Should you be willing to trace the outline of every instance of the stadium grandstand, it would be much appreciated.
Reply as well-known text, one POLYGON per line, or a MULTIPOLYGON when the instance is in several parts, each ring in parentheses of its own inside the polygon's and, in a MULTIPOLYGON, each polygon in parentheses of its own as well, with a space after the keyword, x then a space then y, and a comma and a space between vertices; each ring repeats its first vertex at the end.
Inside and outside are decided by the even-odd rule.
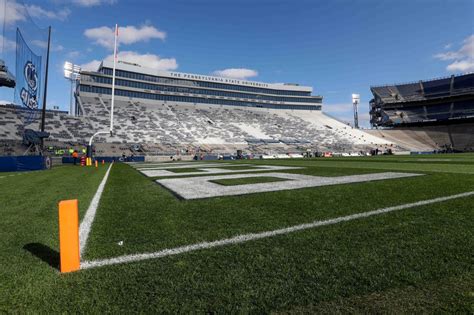
POLYGON ((413 147, 421 148, 427 151, 439 150, 456 151, 474 151, 474 73, 467 74, 411 83, 370 87, 374 97, 370 102, 370 119, 371 125, 378 129, 370 131, 371 134, 394 140, 398 143, 413 147))
MULTIPOLYGON (((233 155, 238 149, 247 154, 262 155, 314 152, 330 152, 344 154, 355 154, 369 151, 377 147, 381 151, 389 149, 405 150, 394 143, 358 130, 322 113, 322 96, 311 96, 312 88, 291 84, 274 84, 149 69, 136 64, 117 62, 114 110, 115 131, 112 136, 97 137, 96 154, 114 156, 123 154, 164 155, 205 153, 212 154, 233 155)), ((48 111, 46 117, 46 130, 51 136, 44 142, 51 152, 63 152, 59 148, 72 146, 77 149, 84 146, 93 133, 108 128, 111 104, 112 65, 104 61, 96 72, 82 71, 75 93, 76 105, 71 114, 63 111, 48 111)), ((26 127, 21 123, 26 110, 18 106, 10 105, 1 107, 0 137, 8 139, 5 154, 14 152, 14 143, 20 141, 25 128, 36 129, 35 123, 26 127)))

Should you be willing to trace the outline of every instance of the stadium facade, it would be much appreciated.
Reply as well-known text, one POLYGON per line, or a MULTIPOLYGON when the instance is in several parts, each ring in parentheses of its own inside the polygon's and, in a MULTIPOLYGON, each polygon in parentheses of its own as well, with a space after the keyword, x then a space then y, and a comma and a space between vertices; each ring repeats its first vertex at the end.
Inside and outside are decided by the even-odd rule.
MULTIPOLYGON (((115 95, 136 99, 191 104, 206 104, 296 110, 321 110, 322 96, 311 96, 312 88, 295 84, 275 84, 187 73, 162 71, 146 68, 139 65, 125 62, 117 62, 116 69, 115 95)), ((104 61, 96 72, 82 71, 78 91, 79 95, 92 94, 111 95, 112 75, 113 63, 104 61)))
POLYGON ((474 119, 474 73, 438 79, 414 82, 414 83, 399 84, 370 87, 374 97, 370 102, 370 120, 373 127, 391 127, 400 125, 429 123, 456 120, 474 119))
POLYGON ((474 73, 429 80, 421 80, 417 82, 370 87, 374 97, 370 102, 370 123, 379 130, 372 130, 371 134, 400 142, 405 141, 418 142, 417 147, 424 147, 426 151, 438 150, 445 151, 459 151, 463 152, 474 151, 474 73))

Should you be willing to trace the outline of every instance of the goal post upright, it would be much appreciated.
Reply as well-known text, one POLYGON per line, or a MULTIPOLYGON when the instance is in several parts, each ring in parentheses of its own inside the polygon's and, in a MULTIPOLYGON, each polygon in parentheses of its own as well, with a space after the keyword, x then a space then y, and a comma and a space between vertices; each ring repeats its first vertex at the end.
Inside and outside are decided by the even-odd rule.
POLYGON ((110 122, 109 131, 99 131, 95 133, 90 137, 89 142, 87 148, 87 157, 91 159, 92 157, 92 144, 94 137, 100 134, 110 134, 111 138, 113 136, 113 132, 114 122, 113 123, 114 115, 115 90, 116 63, 117 61, 117 52, 118 30, 118 24, 115 25, 114 40, 114 59, 113 63, 112 84, 111 99, 110 118, 110 122))

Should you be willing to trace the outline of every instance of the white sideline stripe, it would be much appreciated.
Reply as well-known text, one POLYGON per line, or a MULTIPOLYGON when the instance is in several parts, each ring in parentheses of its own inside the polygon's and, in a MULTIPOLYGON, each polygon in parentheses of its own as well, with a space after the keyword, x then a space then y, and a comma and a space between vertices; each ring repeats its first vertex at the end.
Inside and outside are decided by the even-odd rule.
POLYGON ((87 269, 110 265, 121 264, 159 258, 190 252, 203 249, 207 249, 222 246, 241 243, 290 233, 322 226, 331 225, 339 223, 386 213, 401 210, 445 201, 474 195, 474 191, 473 191, 442 197, 395 206, 379 209, 367 212, 359 213, 321 221, 316 221, 309 223, 298 225, 276 230, 257 233, 253 233, 240 235, 230 238, 215 241, 198 243, 169 249, 165 249, 157 252, 137 254, 127 255, 100 260, 85 261, 81 262, 81 269, 87 269))
POLYGON ((92 200, 90 204, 80 225, 79 232, 80 255, 82 256, 83 252, 85 249, 88 238, 96 213, 100 200, 102 194, 109 175, 109 173, 112 167, 113 162, 109 167, 92 200))
POLYGON ((0 176, 0 179, 8 177, 17 176, 23 175, 25 174, 32 173, 30 172, 26 171, 28 172, 22 172, 15 174, 6 175, 0 176))

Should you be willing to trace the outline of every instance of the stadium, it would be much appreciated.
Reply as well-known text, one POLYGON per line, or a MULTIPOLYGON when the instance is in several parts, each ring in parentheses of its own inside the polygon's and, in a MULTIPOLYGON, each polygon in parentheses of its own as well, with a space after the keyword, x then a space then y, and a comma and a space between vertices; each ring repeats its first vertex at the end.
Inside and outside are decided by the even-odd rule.
MULTIPOLYGON (((395 144, 353 128, 322 113, 322 96, 311 96, 312 88, 291 84, 273 84, 236 80, 192 74, 154 71, 138 65, 118 61, 116 69, 116 86, 114 110, 117 127, 113 135, 96 139, 96 152, 101 156, 117 156, 135 154, 170 156, 178 155, 189 155, 196 152, 211 156, 219 155, 235 156, 238 149, 247 155, 270 156, 292 153, 301 155, 309 150, 312 154, 318 152, 350 153, 366 152, 375 146, 383 150, 395 144)), ((113 64, 103 62, 97 72, 81 72, 75 95, 74 115, 65 112, 49 111, 47 117, 50 122, 45 130, 51 135, 44 143, 54 151, 71 143, 76 150, 84 146, 95 131, 109 125, 111 101, 112 72, 113 64)), ((14 106, 4 108, 4 114, 15 119, 6 121, 2 128, 2 136, 11 141, 10 150, 14 150, 15 140, 21 149, 22 131, 20 127, 24 110, 14 106)))
POLYGON ((370 121, 373 127, 389 128, 391 129, 373 133, 388 138, 403 138, 414 139, 419 149, 448 151, 467 152, 474 150, 474 127, 473 123, 474 115, 474 73, 439 79, 420 81, 413 83, 371 87, 374 98, 370 104, 370 121))
MULTIPOLYGON (((149 17, 146 12, 163 8, 152 4, 133 6, 122 1, 73 1, 74 13, 61 2, 44 3, 3 0, 2 54, 0 62, 0 146, 0 231, 0 311, 7 313, 307 313, 315 314, 446 313, 473 313, 474 275, 472 253, 474 249, 474 73, 467 71, 429 80, 421 69, 402 75, 414 83, 380 84, 401 79, 392 70, 377 76, 365 73, 368 78, 331 77, 309 72, 311 59, 298 69, 299 59, 282 51, 303 41, 292 53, 296 56, 328 50, 331 54, 314 63, 331 64, 330 75, 347 67, 331 69, 348 55, 338 50, 340 38, 335 46, 311 45, 271 19, 281 14, 306 31, 313 23, 313 10, 328 9, 327 23, 332 23, 331 11, 340 14, 342 6, 301 3, 306 12, 295 11, 294 4, 282 2, 274 8, 245 3, 203 3, 188 16, 176 22, 173 12, 187 13, 183 3, 165 5, 162 22, 177 26, 185 48, 193 47, 179 60, 192 60, 185 73, 169 58, 124 50, 131 45, 150 52, 153 39, 177 49, 167 33, 154 27, 154 19, 143 24, 79 29, 89 22, 100 26, 110 10, 124 16, 149 17), (248 56, 264 55, 261 70, 283 59, 297 69, 294 73, 260 72, 244 68, 210 71, 207 65, 248 56), (196 12, 219 21, 222 29, 199 20, 199 33, 194 27, 188 36, 184 27, 196 12), (332 112, 341 87, 352 92, 352 103, 343 105, 346 116, 332 112), (262 18, 275 32, 271 51, 265 46, 260 52, 255 42, 264 42, 262 18), (241 13, 254 9, 256 20, 241 22, 241 13), (95 46, 86 47, 78 33, 95 40, 95 46), (240 44, 254 43, 253 50, 235 48, 233 40, 240 44), (233 14, 210 14, 211 10, 228 10, 231 5, 233 14), (206 66, 199 62, 199 49, 205 50, 206 66), (92 63, 69 62, 94 55, 92 63), (53 26, 39 28, 34 17, 53 26), (67 46, 81 45, 77 51, 70 51, 67 46), (224 33, 218 45, 213 39, 224 33), (280 36, 287 44, 279 45, 280 36)), ((459 50, 440 53, 437 59, 459 62, 474 41, 472 34, 459 50)), ((344 31, 332 24, 322 24, 331 35, 327 44, 344 31)), ((432 6, 454 15, 441 4, 432 6)), ((315 36, 323 42, 325 34, 315 36)))

